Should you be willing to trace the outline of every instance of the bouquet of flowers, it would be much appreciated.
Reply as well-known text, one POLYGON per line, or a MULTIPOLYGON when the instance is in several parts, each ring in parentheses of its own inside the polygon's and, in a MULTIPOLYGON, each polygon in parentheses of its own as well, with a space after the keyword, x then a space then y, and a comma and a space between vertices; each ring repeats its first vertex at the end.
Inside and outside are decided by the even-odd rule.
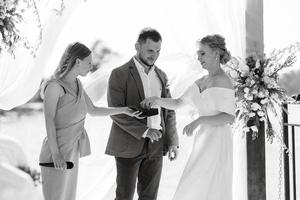
POLYGON ((35 52, 39 46, 41 42, 42 38, 42 30, 39 15, 35 1, 36 0, 1 0, 0 3, 0 54, 4 50, 13 53, 15 48, 17 44, 21 44, 30 51, 32 55, 35 55, 35 52), (29 8, 32 8, 36 18, 37 22, 37 26, 40 31, 39 34, 39 41, 37 45, 33 45, 24 34, 20 30, 20 25, 26 23, 24 18, 26 10, 32 10, 29 8))
POLYGON ((237 109, 236 128, 241 128, 244 134, 249 132, 252 136, 252 140, 258 138, 259 127, 263 124, 269 141, 272 142, 275 136, 280 136, 280 131, 276 131, 274 128, 275 123, 281 124, 282 103, 288 99, 285 90, 278 85, 278 72, 284 68, 291 67, 296 60, 296 54, 300 49, 300 43, 297 43, 281 50, 275 50, 267 57, 260 58, 256 55, 250 55, 244 60, 237 58, 232 58, 227 65, 227 71, 230 77, 233 79, 236 97, 237 109), (275 118, 275 122, 269 119, 271 118, 275 118))

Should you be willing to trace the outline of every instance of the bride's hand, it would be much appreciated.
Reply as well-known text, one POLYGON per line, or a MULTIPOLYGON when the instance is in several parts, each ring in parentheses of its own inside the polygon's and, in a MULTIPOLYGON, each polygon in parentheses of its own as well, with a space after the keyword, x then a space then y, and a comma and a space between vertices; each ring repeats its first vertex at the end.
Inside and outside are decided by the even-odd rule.
POLYGON ((146 108, 157 108, 159 107, 158 100, 159 102, 159 97, 153 96, 154 97, 150 97, 145 99, 140 103, 141 107, 146 108))
POLYGON ((186 134, 188 136, 192 136, 193 134, 193 133, 198 126, 194 120, 193 122, 192 122, 184 127, 183 131, 183 135, 186 134))

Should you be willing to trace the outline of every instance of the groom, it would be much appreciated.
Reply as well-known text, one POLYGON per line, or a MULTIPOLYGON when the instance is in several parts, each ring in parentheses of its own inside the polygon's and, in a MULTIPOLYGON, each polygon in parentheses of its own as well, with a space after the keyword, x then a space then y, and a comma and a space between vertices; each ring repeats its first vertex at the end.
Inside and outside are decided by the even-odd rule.
MULTIPOLYGON (((137 192, 139 196, 139 200, 155 200, 157 197, 162 167, 163 157, 167 152, 171 161, 177 157, 178 139, 176 124, 175 113, 173 110, 159 109, 158 115, 140 119, 123 115, 115 115, 111 117, 113 121, 109 138, 106 150, 106 154, 114 156, 116 164, 117 174, 116 180, 117 184, 115 200, 132 200, 134 195, 136 182, 137 180, 137 192)), ((160 33, 151 28, 146 28, 141 31, 135 44, 136 54, 130 61, 112 71, 109 80, 108 92, 107 96, 108 100, 108 105, 112 107, 129 106, 139 106, 140 102, 146 98, 152 96, 157 96, 166 98, 171 97, 168 87, 166 74, 154 65, 160 53, 162 39, 160 33)))

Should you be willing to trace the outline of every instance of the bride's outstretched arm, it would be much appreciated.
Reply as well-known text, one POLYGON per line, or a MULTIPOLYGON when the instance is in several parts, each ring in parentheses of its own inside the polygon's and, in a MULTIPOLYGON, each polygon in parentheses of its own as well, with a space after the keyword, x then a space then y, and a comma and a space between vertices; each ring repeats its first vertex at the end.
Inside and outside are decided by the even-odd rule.
POLYGON ((178 99, 168 98, 150 97, 142 101, 141 104, 142 107, 153 108, 161 107, 172 110, 175 110, 183 106, 184 105, 183 101, 179 98, 178 99))

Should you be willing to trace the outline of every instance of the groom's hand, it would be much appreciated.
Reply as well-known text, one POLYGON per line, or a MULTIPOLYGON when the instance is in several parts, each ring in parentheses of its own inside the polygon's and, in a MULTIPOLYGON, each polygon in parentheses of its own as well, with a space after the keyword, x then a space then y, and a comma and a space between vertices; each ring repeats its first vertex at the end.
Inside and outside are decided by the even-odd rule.
POLYGON ((171 146, 169 147, 168 156, 169 160, 172 161, 176 159, 178 155, 179 151, 178 153, 178 147, 176 146, 171 146))
POLYGON ((160 107, 158 105, 158 100, 159 98, 155 96, 151 96, 153 97, 149 97, 145 99, 140 103, 141 107, 149 109, 152 108, 156 108, 160 107))
POLYGON ((149 138, 152 143, 155 141, 158 141, 162 136, 162 134, 159 130, 150 128, 149 129, 147 132, 146 137, 149 138))

